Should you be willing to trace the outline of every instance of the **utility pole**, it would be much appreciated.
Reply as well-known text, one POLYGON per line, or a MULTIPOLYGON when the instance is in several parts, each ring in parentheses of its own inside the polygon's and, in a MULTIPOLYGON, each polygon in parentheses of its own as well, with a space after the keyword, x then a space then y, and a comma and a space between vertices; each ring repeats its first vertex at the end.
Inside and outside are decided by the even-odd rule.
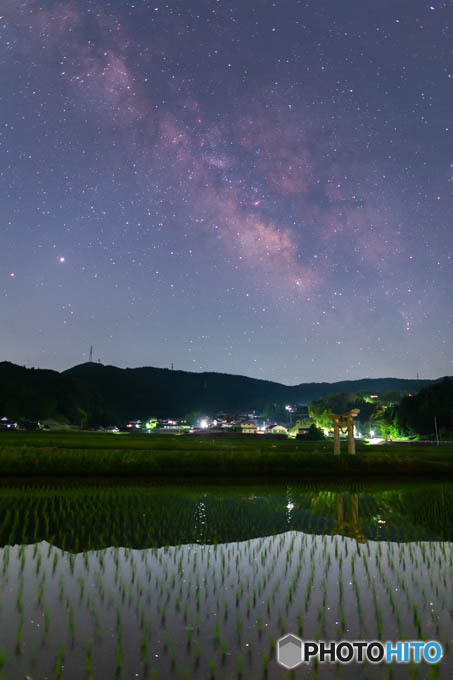
POLYGON ((440 442, 439 441, 438 429, 437 424, 437 418, 438 417, 434 416, 434 420, 435 430, 437 446, 439 446, 440 442))

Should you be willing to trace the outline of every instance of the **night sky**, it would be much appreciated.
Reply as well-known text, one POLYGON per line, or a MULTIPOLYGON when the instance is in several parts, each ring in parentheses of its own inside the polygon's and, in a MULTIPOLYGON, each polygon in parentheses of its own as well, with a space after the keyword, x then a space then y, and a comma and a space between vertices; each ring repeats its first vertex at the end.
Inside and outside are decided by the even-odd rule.
POLYGON ((428 4, 417 0, 157 0, 67 1, 1 0, 0 31, 0 360, 61 370, 88 360, 91 343, 96 361, 119 366, 153 366, 238 373, 288 383, 368 377, 436 377, 453 373, 453 224, 453 1, 428 4))

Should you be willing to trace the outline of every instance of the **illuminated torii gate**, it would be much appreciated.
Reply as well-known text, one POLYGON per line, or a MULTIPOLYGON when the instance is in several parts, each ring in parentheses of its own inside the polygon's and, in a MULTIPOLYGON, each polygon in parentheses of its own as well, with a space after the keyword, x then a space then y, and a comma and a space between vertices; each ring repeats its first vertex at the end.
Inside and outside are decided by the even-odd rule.
POLYGON ((343 433, 348 433, 348 454, 355 454, 354 427, 354 418, 360 413, 360 409, 353 409, 345 414, 340 415, 328 413, 328 417, 332 420, 334 431, 334 455, 340 455, 340 428, 343 433))

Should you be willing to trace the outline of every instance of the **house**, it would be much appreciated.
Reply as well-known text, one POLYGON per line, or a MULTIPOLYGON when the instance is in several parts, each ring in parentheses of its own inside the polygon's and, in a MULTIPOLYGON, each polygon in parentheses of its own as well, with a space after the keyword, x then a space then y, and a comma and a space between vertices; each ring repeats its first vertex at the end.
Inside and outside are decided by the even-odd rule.
POLYGON ((287 428, 281 425, 275 424, 277 425, 271 426, 273 427, 268 428, 267 432, 269 433, 276 434, 288 434, 287 428))
POLYGON ((257 426, 255 423, 248 421, 249 422, 244 422, 240 423, 241 433, 244 434, 256 434, 257 432, 257 426))

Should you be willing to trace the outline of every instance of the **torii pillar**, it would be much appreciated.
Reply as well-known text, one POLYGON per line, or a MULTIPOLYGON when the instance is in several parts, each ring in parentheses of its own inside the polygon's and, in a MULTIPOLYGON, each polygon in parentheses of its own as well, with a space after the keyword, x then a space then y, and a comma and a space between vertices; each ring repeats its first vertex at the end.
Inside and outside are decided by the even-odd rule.
POLYGON ((328 417, 332 419, 333 426, 334 430, 334 455, 340 455, 340 420, 340 416, 333 414, 328 414, 328 417))
POLYGON ((367 540, 361 531, 359 520, 358 495, 355 493, 348 494, 349 498, 349 507, 346 512, 344 507, 345 497, 345 492, 336 493, 336 521, 332 530, 332 535, 342 535, 346 537, 354 538, 358 542, 366 544, 367 540))
POLYGON ((360 410, 358 409, 351 409, 348 413, 340 415, 334 414, 328 414, 328 417, 332 420, 334 431, 334 455, 340 455, 341 450, 340 445, 340 429, 344 432, 347 427, 348 441, 348 454, 353 455, 355 454, 354 425, 354 418, 359 414, 360 410))

